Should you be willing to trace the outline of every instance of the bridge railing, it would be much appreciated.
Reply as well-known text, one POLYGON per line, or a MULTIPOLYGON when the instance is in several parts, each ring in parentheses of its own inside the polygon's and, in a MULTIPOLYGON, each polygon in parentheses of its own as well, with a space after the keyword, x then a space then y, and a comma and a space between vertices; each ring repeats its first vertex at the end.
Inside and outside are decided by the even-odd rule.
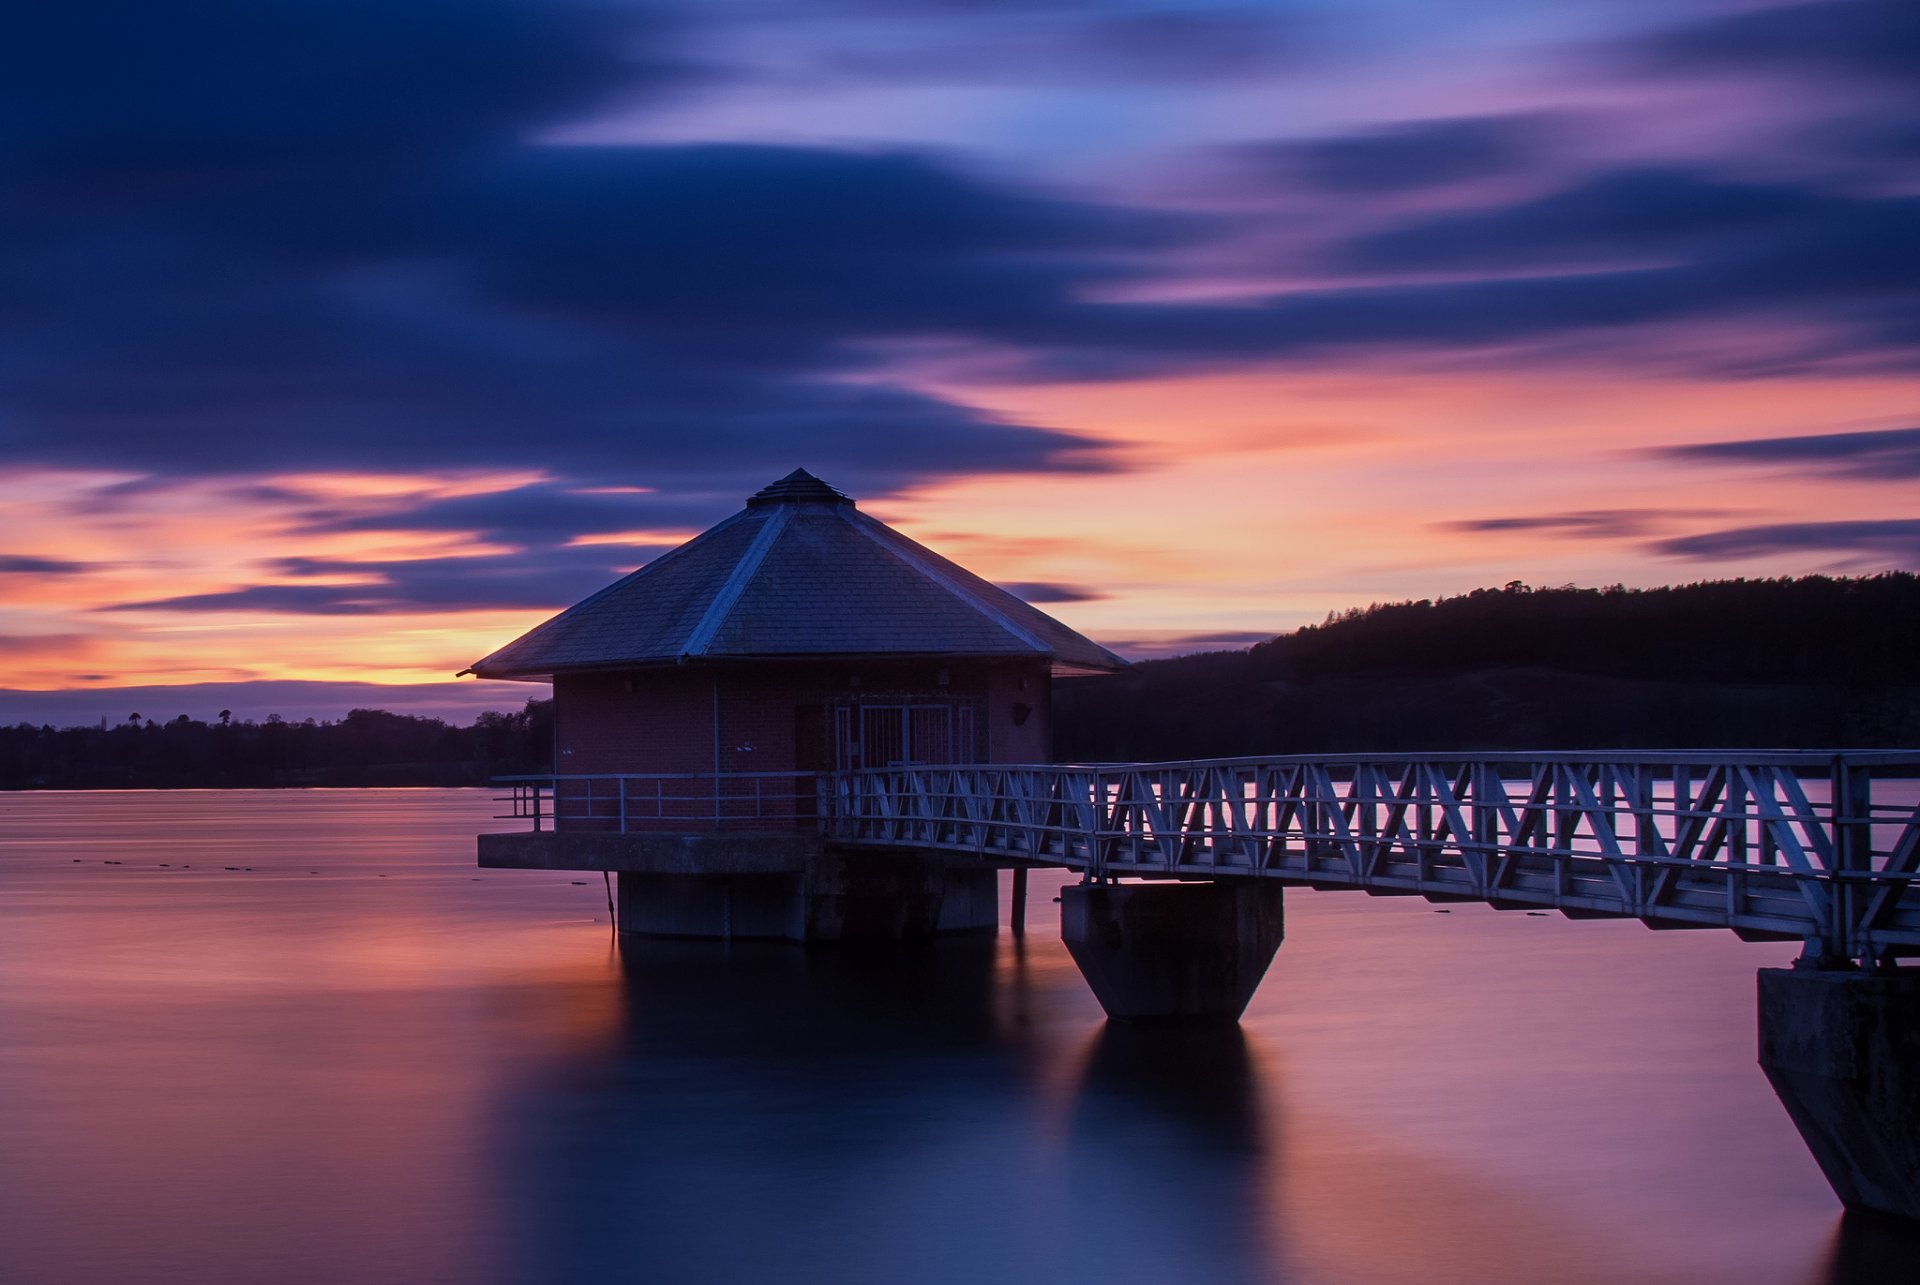
POLYGON ((1302 884, 1556 908, 1573 915, 1631 916, 1660 927, 1724 927, 1751 937, 1804 939, 1811 954, 1871 960, 1920 951, 1920 752, 1810 753, 1675 753, 1462 756, 1324 756, 1156 764, 918 767, 835 774, 822 791, 822 824, 836 842, 950 848, 998 859, 1068 866, 1095 877, 1271 877, 1302 884))
POLYGON ((818 774, 809 772, 764 772, 760 773, 663 773, 530 775, 495 778, 495 783, 508 791, 495 799, 508 807, 495 818, 528 821, 534 830, 617 833, 680 833, 726 830, 783 830, 818 826, 818 774))

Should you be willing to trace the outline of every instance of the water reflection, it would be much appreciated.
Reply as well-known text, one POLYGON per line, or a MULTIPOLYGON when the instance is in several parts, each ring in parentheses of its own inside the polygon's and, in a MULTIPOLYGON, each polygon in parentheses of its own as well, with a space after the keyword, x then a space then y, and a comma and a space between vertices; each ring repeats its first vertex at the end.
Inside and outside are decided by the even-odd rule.
POLYGON ((1067 1161, 1073 1197, 1081 1208, 1074 1224, 1088 1237, 1083 1252, 1100 1260, 1105 1272, 1139 1271, 1139 1279, 1255 1280, 1288 1278, 1284 1233, 1274 1210, 1270 1170, 1283 1150, 1275 1085, 1265 1077, 1246 1036, 1237 1028, 1136 1028, 1108 1022, 1090 1040, 1072 1116, 1067 1161))
POLYGON ((515 1280, 597 1280, 641 1271, 667 1280, 972 1280, 995 1266, 982 1260, 975 1222, 989 1209, 999 1219, 1008 1157, 1019 1153, 1019 1125, 1004 1108, 1031 1076, 1025 1048, 994 1019, 995 942, 961 939, 905 948, 807 951, 778 945, 640 942, 622 948, 620 1015, 599 1046, 559 1061, 502 1106, 508 1206, 517 1212, 515 1280))
POLYGON ((601 1043, 555 1060, 502 1106, 505 1207, 516 1210, 516 1280, 586 1280, 641 1271, 664 1279, 874 1281, 1269 1279, 1273 1274, 1263 1170, 1269 1136, 1254 1059, 1239 1031, 1140 1033, 1117 1027, 1036 1023, 1023 1015, 1017 942, 965 938, 913 946, 803 951, 771 945, 643 942, 622 949, 620 1018, 601 1043))
POLYGON ((1290 937, 1240 1031, 1186 1033, 1108 1027, 1053 931, 1048 877, 1036 874, 1031 935, 859 950, 657 942, 610 950, 599 881, 473 870, 472 836, 492 807, 482 794, 343 792, 265 796, 101 795, 81 818, 63 799, 0 798, 0 1281, 223 1282, 689 1280, 712 1281, 1284 1281, 1299 1285, 1661 1281, 1861 1285, 1910 1278, 1913 1236, 1839 1211, 1752 1061, 1752 975, 1768 952, 1727 938, 1305 894, 1289 900, 1290 937))

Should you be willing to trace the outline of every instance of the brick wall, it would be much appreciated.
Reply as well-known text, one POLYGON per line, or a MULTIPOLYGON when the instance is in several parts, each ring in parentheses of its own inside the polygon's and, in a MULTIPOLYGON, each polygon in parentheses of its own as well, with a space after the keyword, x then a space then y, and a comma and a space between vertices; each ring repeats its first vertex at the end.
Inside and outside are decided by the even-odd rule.
POLYGON ((714 772, 717 691, 719 767, 722 772, 782 772, 829 763, 836 705, 899 703, 962 705, 974 711, 973 751, 960 757, 1006 762, 1043 762, 1051 753, 1051 684, 1044 662, 782 662, 702 665, 556 677, 556 770, 564 774, 680 772, 714 772), (812 748, 796 745, 796 732, 819 736, 823 743, 812 748), (796 713, 803 706, 820 711, 815 717, 796 713))

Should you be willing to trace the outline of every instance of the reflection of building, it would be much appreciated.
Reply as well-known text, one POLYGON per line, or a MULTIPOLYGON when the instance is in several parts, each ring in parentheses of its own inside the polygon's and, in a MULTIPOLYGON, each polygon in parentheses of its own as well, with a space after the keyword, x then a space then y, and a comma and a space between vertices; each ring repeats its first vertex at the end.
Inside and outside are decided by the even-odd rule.
MULTIPOLYGON (((547 805, 558 835, 689 836, 728 832, 731 853, 752 833, 805 830, 817 771, 945 762, 1044 762, 1051 754, 1050 683, 1056 674, 1121 670, 1122 660, 1038 610, 860 512, 852 500, 800 469, 754 495, 742 511, 476 663, 470 672, 488 677, 554 682, 556 782, 547 805)), ((599 845, 600 858, 569 857, 557 840, 518 836, 522 863, 626 870, 646 844, 599 845)), ((494 843, 490 863, 505 863, 507 845, 494 843)))

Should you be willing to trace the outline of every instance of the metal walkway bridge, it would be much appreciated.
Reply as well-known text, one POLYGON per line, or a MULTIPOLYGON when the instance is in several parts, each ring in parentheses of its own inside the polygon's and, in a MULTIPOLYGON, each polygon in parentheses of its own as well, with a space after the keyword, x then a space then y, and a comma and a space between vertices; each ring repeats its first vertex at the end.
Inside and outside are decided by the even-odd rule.
POLYGON ((1083 871, 1096 883, 1126 876, 1210 880, 1269 879, 1295 885, 1559 910, 1570 917, 1632 917, 1656 928, 1722 928, 1752 939, 1803 939, 1809 957, 1879 966, 1920 951, 1920 752, 1328 756, 1089 766, 916 766, 828 775, 820 781, 819 825, 835 844, 960 851, 1003 863, 1059 866, 1083 871))

